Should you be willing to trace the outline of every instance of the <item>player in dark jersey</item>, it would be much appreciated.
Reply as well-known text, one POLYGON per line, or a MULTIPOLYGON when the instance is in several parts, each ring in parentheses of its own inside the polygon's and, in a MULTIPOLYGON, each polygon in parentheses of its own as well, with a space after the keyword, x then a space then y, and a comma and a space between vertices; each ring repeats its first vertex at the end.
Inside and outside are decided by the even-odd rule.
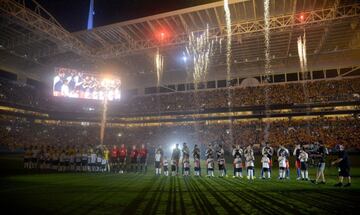
POLYGON ((126 172, 126 163, 127 149, 125 145, 126 144, 122 144, 119 150, 119 173, 124 173, 125 170, 126 172))
POLYGON ((201 176, 201 172, 200 157, 200 149, 196 143, 194 146, 193 152, 194 166, 195 175, 197 176, 201 176))
POLYGON ((144 144, 142 144, 138 154, 139 159, 138 159, 140 167, 140 171, 146 173, 147 171, 147 157, 148 151, 144 144))
POLYGON ((350 163, 349 158, 344 146, 343 145, 339 145, 339 148, 338 159, 332 162, 332 166, 333 165, 337 164, 339 169, 339 182, 333 186, 335 186, 339 187, 343 186, 343 181, 344 177, 348 179, 348 183, 344 185, 344 187, 348 187, 351 186, 350 166, 350 163))
MULTIPOLYGON (((182 154, 182 163, 184 164, 184 160, 187 160, 185 159, 189 160, 190 152, 189 148, 188 147, 186 142, 183 143, 182 154)), ((184 175, 184 166, 183 164, 182 167, 182 175, 184 175)))
POLYGON ((318 184, 318 182, 321 176, 321 180, 320 184, 324 184, 326 183, 324 174, 325 166, 326 156, 328 155, 328 151, 326 147, 321 140, 317 143, 319 144, 319 148, 318 148, 316 157, 319 159, 318 164, 317 172, 316 176, 316 180, 312 180, 313 183, 318 184))
POLYGON ((135 144, 134 146, 133 144, 132 150, 130 154, 130 170, 133 171, 137 172, 138 169, 137 164, 138 154, 139 154, 137 149, 135 144))
POLYGON ((119 152, 118 146, 114 145, 111 151, 110 162, 110 171, 113 172, 118 172, 119 152))
POLYGON ((301 165, 299 157, 300 156, 301 146, 300 144, 296 144, 294 149, 293 154, 294 155, 296 159, 295 161, 295 165, 297 173, 297 180, 300 180, 301 178, 301 165))
MULTIPOLYGON (((212 160, 212 163, 214 158, 214 153, 215 153, 211 143, 208 145, 208 147, 205 152, 205 155, 207 160, 210 159, 212 160)), ((209 168, 207 168, 207 175, 209 175, 209 171, 208 173, 209 168)))
POLYGON ((178 176, 179 169, 179 165, 180 153, 179 144, 176 144, 176 147, 173 149, 172 156, 171 160, 176 162, 176 173, 178 176))

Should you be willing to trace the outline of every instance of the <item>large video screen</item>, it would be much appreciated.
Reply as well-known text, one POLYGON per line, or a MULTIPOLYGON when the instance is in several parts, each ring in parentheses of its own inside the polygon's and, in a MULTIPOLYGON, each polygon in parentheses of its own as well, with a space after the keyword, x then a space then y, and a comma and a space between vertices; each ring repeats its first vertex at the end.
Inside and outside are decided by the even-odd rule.
POLYGON ((77 70, 73 69, 63 68, 56 68, 55 71, 56 74, 53 80, 53 96, 63 97, 80 98, 86 99, 103 100, 106 98, 108 100, 120 100, 121 96, 121 80, 111 77, 111 79, 101 78, 100 76, 77 70))

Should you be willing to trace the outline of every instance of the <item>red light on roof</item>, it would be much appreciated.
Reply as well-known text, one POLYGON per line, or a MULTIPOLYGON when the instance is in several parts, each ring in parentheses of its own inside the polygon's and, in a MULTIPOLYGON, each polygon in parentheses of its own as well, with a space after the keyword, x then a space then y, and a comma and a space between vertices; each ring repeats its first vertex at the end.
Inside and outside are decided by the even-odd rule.
POLYGON ((160 31, 162 32, 158 32, 156 35, 156 37, 159 41, 163 41, 166 40, 167 37, 169 37, 168 33, 164 31, 160 31))
POLYGON ((302 20, 304 20, 304 15, 301 15, 300 18, 302 20))

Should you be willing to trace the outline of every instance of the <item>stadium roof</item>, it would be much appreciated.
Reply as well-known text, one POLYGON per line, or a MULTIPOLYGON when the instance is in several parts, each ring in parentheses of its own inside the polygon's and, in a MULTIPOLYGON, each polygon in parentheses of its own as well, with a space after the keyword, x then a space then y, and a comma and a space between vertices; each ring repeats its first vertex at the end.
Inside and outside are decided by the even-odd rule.
MULTIPOLYGON (((89 30, 71 33, 62 27, 53 16, 34 0, 30 2, 17 0, 0 0, 0 54, 1 58, 18 66, 22 65, 26 68, 30 65, 35 68, 61 66, 97 70, 103 65, 112 64, 124 66, 130 74, 153 74, 153 55, 158 46, 165 57, 165 71, 177 71, 186 69, 180 59, 188 41, 189 32, 203 32, 205 28, 209 26, 211 38, 226 38, 226 30, 223 5, 222 1, 169 12, 99 27, 89 30)), ((359 55, 360 41, 360 4, 355 0, 270 0, 270 7, 271 25, 270 51, 274 65, 279 63, 283 65, 297 60, 297 37, 303 34, 305 28, 307 40, 307 53, 311 59, 336 53, 353 52, 359 55)), ((235 68, 239 67, 243 70, 262 64, 264 60, 264 39, 263 0, 229 0, 232 23, 232 57, 235 68)), ((211 61, 212 66, 223 66, 226 61, 226 52, 217 52, 211 61)))

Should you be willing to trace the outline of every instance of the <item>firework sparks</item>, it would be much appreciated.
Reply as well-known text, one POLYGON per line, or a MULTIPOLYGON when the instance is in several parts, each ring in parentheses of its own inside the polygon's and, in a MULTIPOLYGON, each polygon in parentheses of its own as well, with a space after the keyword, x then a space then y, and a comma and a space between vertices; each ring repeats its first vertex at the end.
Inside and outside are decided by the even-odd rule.
POLYGON ((307 63, 306 46, 306 40, 305 31, 304 34, 305 35, 298 37, 297 43, 298 47, 298 52, 300 64, 301 72, 303 73, 307 71, 307 63))
POLYGON ((100 133, 100 144, 103 145, 104 143, 105 130, 107 117, 106 118, 107 114, 107 105, 108 103, 107 96, 105 96, 104 101, 103 112, 101 124, 100 133))
POLYGON ((159 86, 160 84, 163 72, 163 68, 164 58, 160 53, 159 49, 157 49, 157 52, 156 52, 154 61, 157 75, 157 85, 159 86))
POLYGON ((264 17, 265 27, 264 31, 265 37, 265 73, 266 79, 269 79, 271 74, 271 67, 270 48, 270 15, 269 8, 270 0, 265 0, 264 3, 264 17))
POLYGON ((232 35, 231 28, 231 16, 229 7, 228 2, 228 0, 224 0, 224 8, 225 14, 227 38, 227 76, 228 82, 230 79, 231 61, 231 39, 232 35))
MULTIPOLYGON (((264 32, 265 41, 264 39, 265 47, 265 81, 270 83, 271 79, 271 68, 270 47, 270 13, 269 8, 270 4, 270 0, 264 0, 264 21, 265 25, 264 32)), ((269 117, 269 112, 267 111, 269 107, 269 90, 270 90, 268 86, 266 86, 265 89, 265 98, 266 116, 269 117)), ((267 121, 264 132, 265 136, 264 137, 265 141, 267 141, 269 137, 269 133, 270 123, 268 122, 267 121)))
POLYGON ((198 36, 196 36, 193 31, 189 36, 189 42, 187 47, 186 48, 186 52, 187 56, 191 57, 194 68, 193 75, 193 81, 196 89, 197 87, 197 83, 202 82, 200 81, 205 80, 210 61, 210 58, 213 54, 213 47, 214 43, 213 40, 210 40, 209 35, 209 28, 208 25, 206 31, 202 34, 198 36))

